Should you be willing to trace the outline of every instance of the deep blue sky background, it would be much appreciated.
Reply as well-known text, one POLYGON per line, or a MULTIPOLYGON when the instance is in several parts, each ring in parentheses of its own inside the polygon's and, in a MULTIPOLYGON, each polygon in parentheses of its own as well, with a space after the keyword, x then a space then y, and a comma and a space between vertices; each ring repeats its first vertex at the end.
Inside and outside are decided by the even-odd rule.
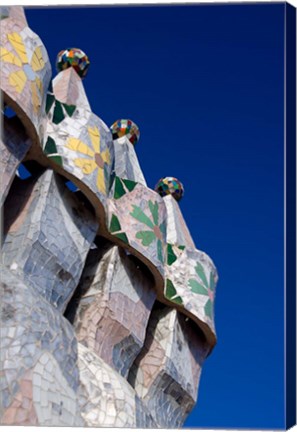
POLYGON ((216 298, 216 321, 218 344, 205 363, 202 374, 198 403, 186 422, 186 427, 275 429, 284 427, 284 336, 283 231, 283 138, 284 134, 283 113, 284 4, 209 5, 162 7, 68 8, 27 9, 28 24, 42 39, 47 49, 53 68, 58 51, 71 46, 82 48, 88 55, 92 64, 84 83, 93 111, 109 125, 119 118, 131 118, 140 126, 141 136, 136 150, 149 186, 153 188, 161 176, 177 176, 185 185, 185 195, 180 205, 197 247, 210 255, 217 266, 220 278, 216 298))

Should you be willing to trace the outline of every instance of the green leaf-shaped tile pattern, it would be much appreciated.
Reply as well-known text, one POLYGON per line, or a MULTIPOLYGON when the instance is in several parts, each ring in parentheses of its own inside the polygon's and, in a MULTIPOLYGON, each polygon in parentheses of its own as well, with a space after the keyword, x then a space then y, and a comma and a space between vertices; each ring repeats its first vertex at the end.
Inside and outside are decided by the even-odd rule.
POLYGON ((133 211, 130 213, 132 217, 136 218, 135 219, 149 227, 149 228, 154 229, 154 225, 153 223, 140 207, 133 205, 133 211))
POLYGON ((163 252, 162 247, 162 243, 158 238, 157 243, 157 252, 159 261, 163 264, 164 264, 163 252))
POLYGON ((209 288, 212 290, 210 291, 214 291, 215 286, 215 282, 213 273, 211 271, 210 275, 210 279, 209 288))
POLYGON ((159 226, 159 228, 165 239, 166 235, 166 223, 164 220, 159 226))
POLYGON ((148 203, 149 205, 149 206, 153 219, 155 225, 158 225, 159 221, 158 220, 158 204, 157 202, 153 203, 150 199, 148 203))
POLYGON ((156 238, 156 237, 153 231, 139 231, 138 233, 137 231, 136 238, 137 238, 141 240, 143 246, 149 246, 156 238))
POLYGON ((202 281, 204 285, 208 287, 208 282, 202 265, 198 262, 197 263, 195 268, 196 272, 202 281))
POLYGON ((213 305, 211 300, 209 298, 208 300, 204 307, 205 313, 211 320, 213 317, 213 305))
POLYGON ((158 203, 150 200, 148 202, 148 207, 151 214, 151 218, 138 206, 132 204, 133 210, 130 214, 134 219, 150 228, 150 230, 141 230, 136 233, 136 238, 141 240, 143 246, 148 247, 154 242, 156 242, 157 256, 159 261, 164 265, 163 241, 166 235, 166 224, 164 220, 160 225, 159 222, 159 208, 158 203))
POLYGON ((191 286, 191 291, 194 293, 204 295, 208 295, 208 290, 196 280, 194 279, 190 279, 189 282, 190 288, 191 286))
POLYGON ((195 268, 196 273, 199 278, 199 281, 195 279, 189 279, 188 283, 193 293, 209 297, 204 306, 204 311, 206 316, 213 320, 213 302, 214 298, 215 280, 213 272, 210 272, 209 281, 208 280, 203 267, 201 263, 197 262, 195 268))

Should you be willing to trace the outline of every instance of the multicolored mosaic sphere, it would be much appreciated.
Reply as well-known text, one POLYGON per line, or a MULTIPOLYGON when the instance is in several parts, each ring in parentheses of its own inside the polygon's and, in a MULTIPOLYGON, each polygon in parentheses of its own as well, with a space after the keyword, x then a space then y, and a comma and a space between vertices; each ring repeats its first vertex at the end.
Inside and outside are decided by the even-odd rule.
POLYGON ((171 195, 178 201, 183 197, 184 193, 184 189, 183 185, 177 178, 171 177, 164 177, 166 178, 161 178, 158 182, 155 187, 155 191, 162 197, 163 197, 170 194, 171 195))
POLYGON ((58 71, 62 71, 70 67, 73 67, 80 77, 83 78, 86 76, 90 63, 88 57, 81 49, 75 48, 68 48, 70 49, 63 50, 58 53, 56 63, 56 67, 58 71))
POLYGON ((138 126, 132 121, 128 119, 120 119, 113 123, 113 124, 110 129, 112 133, 113 139, 114 140, 118 139, 124 136, 127 136, 128 140, 134 145, 138 142, 140 136, 140 132, 138 126))

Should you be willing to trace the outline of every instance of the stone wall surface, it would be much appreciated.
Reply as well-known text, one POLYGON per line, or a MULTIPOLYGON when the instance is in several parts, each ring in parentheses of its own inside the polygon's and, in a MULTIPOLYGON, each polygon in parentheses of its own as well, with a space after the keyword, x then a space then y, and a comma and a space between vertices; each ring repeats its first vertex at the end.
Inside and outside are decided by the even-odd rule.
POLYGON ((135 427, 179 428, 196 402, 203 363, 215 345, 214 300, 218 275, 212 260, 203 252, 197 249, 176 200, 182 195, 166 188, 175 184, 173 178, 162 184, 164 194, 148 188, 135 151, 141 133, 135 123, 126 119, 117 120, 110 128, 92 111, 82 82, 90 62, 85 54, 75 47, 59 53, 58 74, 51 83, 51 70, 44 44, 28 27, 23 9, 18 7, 1 7, 1 89, 5 106, 1 147, 1 209, 3 216, 1 263, 0 367, 1 425, 135 427), (22 174, 25 168, 29 171, 26 180, 22 174), (9 108, 16 114, 9 118, 9 108))

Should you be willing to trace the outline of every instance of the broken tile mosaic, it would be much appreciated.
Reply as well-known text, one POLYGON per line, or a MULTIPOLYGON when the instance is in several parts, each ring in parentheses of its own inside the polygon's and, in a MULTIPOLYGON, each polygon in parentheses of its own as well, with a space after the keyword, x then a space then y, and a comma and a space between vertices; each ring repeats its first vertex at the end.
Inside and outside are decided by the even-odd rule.
POLYGON ((51 82, 51 71, 46 50, 39 38, 27 26, 23 7, 1 8, 1 54, 2 66, 1 84, 5 106, 11 106, 14 116, 4 116, 4 132, 1 144, 1 169, 0 180, 4 220, 1 277, 1 357, 0 386, 2 406, 1 421, 3 425, 159 428, 180 427, 196 402, 198 386, 203 363, 216 341, 214 322, 214 297, 218 278, 215 266, 204 252, 197 250, 177 202, 183 196, 183 186, 177 178, 167 177, 159 181, 154 191, 147 187, 134 147, 140 135, 137 125, 127 118, 116 121, 110 128, 92 111, 81 78, 86 76, 90 63, 85 53, 76 47, 60 51, 57 60, 58 75, 51 82), (27 166, 30 176, 20 175, 27 166))
POLYGON ((177 178, 173 177, 164 177, 166 178, 161 178, 158 182, 155 187, 155 191, 162 197, 164 197, 167 195, 172 195, 178 202, 183 197, 184 193, 184 189, 183 185, 177 178))
POLYGON ((90 63, 88 57, 81 49, 77 48, 69 48, 59 52, 57 56, 56 65, 58 71, 62 71, 68 68, 72 67, 78 74, 82 79, 86 76, 90 63))
POLYGON ((113 124, 110 129, 111 129, 112 135, 114 140, 116 140, 122 137, 126 136, 130 142, 134 145, 138 142, 140 136, 140 132, 138 127, 132 120, 126 119, 120 119, 113 123, 113 124))

